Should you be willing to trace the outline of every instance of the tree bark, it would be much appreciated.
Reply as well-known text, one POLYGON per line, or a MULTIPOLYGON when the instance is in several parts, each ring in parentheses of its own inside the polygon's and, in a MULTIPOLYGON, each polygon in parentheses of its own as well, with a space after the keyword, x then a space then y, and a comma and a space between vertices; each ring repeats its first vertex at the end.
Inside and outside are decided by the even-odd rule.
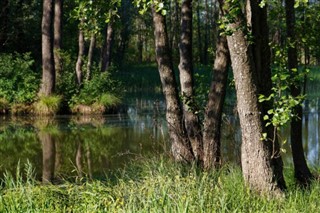
POLYGON ((189 162, 193 162, 194 158, 193 154, 191 150, 191 144, 190 144, 182 123, 182 111, 179 103, 177 87, 174 75, 172 61, 170 54, 166 29, 165 20, 164 16, 158 12, 157 13, 154 4, 152 10, 154 28, 155 42, 156 58, 161 81, 162 85, 162 89, 165 97, 166 103, 166 117, 168 125, 168 130, 172 145, 171 146, 171 151, 173 156, 176 161, 189 162))
POLYGON ((228 65, 230 62, 229 52, 227 44, 227 40, 225 36, 223 36, 218 38, 217 44, 216 57, 214 63, 213 73, 213 77, 210 88, 208 98, 208 102, 206 106, 204 118, 203 138, 204 156, 204 168, 207 170, 217 168, 221 165, 221 134, 220 134, 222 119, 222 111, 226 93, 227 82, 228 72, 228 65))
MULTIPOLYGON (((302 141, 302 106, 301 105, 294 107, 294 112, 298 118, 291 120, 291 133, 290 131, 291 139, 291 146, 294 165, 295 171, 295 177, 298 182, 303 185, 309 184, 313 176, 308 168, 304 153, 302 141)), ((286 17, 288 50, 288 68, 293 79, 295 77, 296 73, 291 70, 298 69, 298 63, 296 43, 295 32, 295 17, 294 0, 285 0, 286 17)), ((298 97, 301 93, 301 89, 300 82, 294 82, 290 87, 292 97, 298 97)))
POLYGON ((87 66, 86 79, 87 81, 90 80, 91 76, 91 70, 93 58, 93 53, 95 46, 96 41, 96 37, 94 33, 92 33, 90 40, 90 44, 88 54, 88 59, 87 66))
POLYGON ((245 19, 243 14, 238 14, 235 18, 233 23, 228 24, 229 29, 233 30, 232 35, 227 36, 227 40, 230 53, 235 82, 237 98, 237 106, 242 134, 241 160, 244 179, 250 188, 262 193, 266 193, 274 195, 281 195, 282 192, 275 177, 275 173, 272 167, 271 156, 273 151, 267 143, 271 143, 268 141, 261 140, 264 129, 261 111, 258 101, 257 74, 255 70, 255 66, 253 60, 253 54, 245 33, 243 29, 248 24, 243 21, 245 19))
MULTIPOLYGON (((247 1, 247 21, 251 29, 254 36, 254 41, 252 46, 253 54, 253 59, 255 67, 257 78, 258 93, 263 95, 267 97, 271 94, 272 89, 271 70, 270 62, 271 58, 271 52, 269 44, 269 30, 267 20, 267 6, 262 8, 259 6, 260 0, 256 1, 247 1)), ((272 125, 266 126, 266 122, 263 121, 264 130, 267 134, 267 137, 270 143, 266 144, 270 146, 269 149, 273 150, 271 163, 274 170, 277 181, 280 188, 284 189, 286 188, 285 181, 283 175, 283 163, 280 152, 280 148, 278 139, 277 134, 277 129, 272 125)), ((262 105, 262 114, 266 115, 268 111, 273 108, 272 102, 264 102, 262 105)))
POLYGON ((77 83, 79 87, 81 86, 82 82, 82 78, 83 74, 82 69, 84 53, 85 50, 84 37, 83 31, 80 29, 79 28, 78 43, 78 48, 79 48, 78 52, 78 56, 76 64, 76 71, 77 83))
POLYGON ((183 112, 186 131, 189 138, 194 156, 196 159, 196 161, 202 161, 203 152, 201 128, 199 122, 198 116, 196 115, 194 98, 193 78, 192 47, 192 0, 183 0, 181 8, 181 41, 179 46, 180 58, 179 69, 180 77, 181 93, 183 101, 183 112))
POLYGON ((39 95, 43 95, 47 96, 51 95, 54 91, 55 85, 55 73, 53 53, 52 30, 53 4, 52 0, 44 0, 43 3, 42 27, 42 78, 41 87, 39 93, 39 95))
POLYGON ((54 9, 54 47, 53 45, 54 51, 54 60, 55 64, 56 80, 61 74, 62 66, 60 53, 61 49, 62 33, 62 10, 63 0, 55 0, 54 9))
POLYGON ((101 65, 101 72, 104 72, 108 70, 111 60, 111 52, 112 36, 113 32, 112 21, 111 19, 110 22, 107 24, 106 29, 105 40, 104 45, 102 50, 101 65))
POLYGON ((197 29, 198 45, 199 59, 201 64, 204 64, 203 50, 202 41, 201 27, 200 12, 200 0, 198 0, 197 5, 197 29))

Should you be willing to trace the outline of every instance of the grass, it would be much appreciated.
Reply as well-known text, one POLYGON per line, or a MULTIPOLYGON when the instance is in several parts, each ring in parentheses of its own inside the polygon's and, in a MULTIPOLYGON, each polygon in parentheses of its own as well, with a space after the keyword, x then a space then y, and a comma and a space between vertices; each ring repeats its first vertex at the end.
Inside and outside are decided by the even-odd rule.
POLYGON ((60 107, 62 101, 62 97, 58 95, 53 95, 49 96, 41 96, 37 102, 35 103, 34 104, 34 110, 35 114, 40 115, 55 115, 58 111, 60 107))
POLYGON ((314 182, 309 190, 298 189, 294 185, 290 185, 285 198, 281 200, 259 196, 249 191, 244 185, 239 167, 233 166, 227 166, 218 172, 200 172, 197 168, 184 166, 172 162, 166 158, 158 157, 135 162, 124 169, 107 176, 105 180, 81 181, 77 183, 66 182, 58 185, 42 185, 34 180, 30 166, 25 167, 26 178, 21 178, 21 172, 19 168, 16 177, 6 174, 0 192, 0 212, 200 212, 317 212, 320 206, 320 201, 318 197, 320 193, 320 182, 314 182))

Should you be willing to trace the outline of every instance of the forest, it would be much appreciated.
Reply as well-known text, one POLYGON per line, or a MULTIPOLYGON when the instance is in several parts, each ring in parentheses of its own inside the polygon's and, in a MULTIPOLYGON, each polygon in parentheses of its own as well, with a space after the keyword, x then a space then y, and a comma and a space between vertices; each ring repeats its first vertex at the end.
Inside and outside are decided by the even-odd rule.
MULTIPOLYGON (((316 0, 178 0, 75 0, 71 1, 55 0, 1 0, 0 7, 0 116, 0 154, 10 149, 16 152, 23 152, 8 145, 2 147, 14 125, 5 125, 6 120, 32 119, 34 123, 32 136, 23 130, 21 134, 32 145, 37 140, 42 142, 43 173, 40 179, 31 168, 40 166, 27 162, 22 175, 20 169, 20 159, 14 162, 16 173, 2 172, 6 163, 0 163, 0 212, 43 211, 67 212, 71 211, 102 212, 265 212, 309 212, 316 211, 320 205, 316 195, 320 192, 319 175, 319 165, 310 165, 306 152, 308 141, 308 113, 320 113, 309 110, 309 106, 319 104, 320 56, 320 1, 316 0), (144 134, 138 143, 156 152, 147 157, 138 155, 124 166, 102 178, 92 176, 91 160, 92 150, 111 153, 114 148, 100 142, 96 145, 79 142, 90 138, 97 141, 111 134, 128 141, 128 130, 105 129, 100 132, 76 133, 78 127, 68 124, 73 133, 62 136, 76 142, 76 148, 67 155, 76 155, 75 170, 81 173, 75 180, 69 177, 57 178, 52 170, 57 167, 57 153, 52 155, 56 163, 45 163, 45 155, 59 149, 57 131, 51 120, 61 116, 70 116, 70 120, 84 116, 89 119, 103 118, 108 121, 110 115, 129 116, 132 122, 141 122, 139 116, 130 104, 137 101, 143 109, 143 103, 138 101, 137 94, 151 104, 153 124, 164 120, 165 129, 153 127, 153 140, 159 134, 166 135, 164 145, 156 144, 144 134), (230 117, 237 121, 240 137, 239 162, 226 162, 225 152, 234 152, 232 143, 226 145, 223 137, 232 131, 226 128, 226 119, 230 117), (88 176, 83 173, 83 158, 88 166, 88 176), (291 164, 285 164, 288 152, 291 164), (45 172, 45 165, 49 165, 49 172, 45 172), (149 94, 157 98, 148 100, 149 94), (283 137, 284 130, 289 132, 283 137)), ((114 146, 125 147, 125 143, 113 139, 114 146)), ((93 158, 100 165, 104 164, 100 157, 93 158)), ((12 143, 24 140, 15 138, 12 143)), ((315 146, 320 147, 316 138, 315 146)))

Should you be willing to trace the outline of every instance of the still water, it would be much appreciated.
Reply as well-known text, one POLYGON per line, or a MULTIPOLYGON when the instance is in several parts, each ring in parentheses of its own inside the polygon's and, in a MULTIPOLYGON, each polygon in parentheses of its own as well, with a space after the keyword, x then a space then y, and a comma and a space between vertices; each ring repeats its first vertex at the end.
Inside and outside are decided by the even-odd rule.
MULTIPOLYGON (((35 170, 38 178, 60 177, 65 178, 103 178, 106 173, 123 167, 127 162, 138 157, 147 157, 151 155, 156 155, 168 150, 169 144, 164 113, 164 102, 158 99, 144 99, 138 98, 133 100, 124 113, 104 116, 58 116, 54 118, 42 117, 0 117, 0 179, 6 171, 14 173, 19 162, 22 168, 28 161, 35 170)), ((320 122, 319 99, 315 99, 304 105, 303 132, 305 153, 311 166, 320 166, 320 149, 319 144, 320 122)), ((238 118, 231 113, 226 113, 223 117, 222 140, 222 147, 223 161, 240 162, 240 144, 241 136, 238 118)), ((282 146, 287 151, 283 155, 285 166, 292 165, 289 142, 282 146)), ((289 140, 289 127, 281 130, 281 138, 289 140)))

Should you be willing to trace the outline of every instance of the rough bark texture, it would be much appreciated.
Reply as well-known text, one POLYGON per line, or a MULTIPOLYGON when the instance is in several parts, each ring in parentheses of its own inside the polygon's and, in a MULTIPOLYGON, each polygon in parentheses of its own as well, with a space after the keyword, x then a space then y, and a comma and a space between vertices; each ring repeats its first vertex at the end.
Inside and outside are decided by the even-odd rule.
POLYGON ((242 134, 241 160, 244 179, 247 184, 253 189, 263 193, 269 193, 275 195, 281 194, 281 190, 278 186, 272 166, 271 159, 272 150, 270 150, 269 141, 262 141, 263 125, 261 111, 259 108, 258 101, 257 78, 253 60, 253 56, 245 34, 242 30, 245 25, 240 14, 236 19, 234 23, 229 24, 230 29, 235 30, 231 36, 227 36, 228 45, 230 53, 235 82, 237 98, 237 106, 242 134))
POLYGON ((85 50, 84 37, 83 31, 80 28, 78 38, 78 56, 76 64, 76 74, 78 86, 80 86, 82 83, 82 78, 83 74, 82 69, 84 53, 85 50))
POLYGON ((86 74, 86 80, 90 80, 91 76, 91 71, 93 56, 93 52, 95 47, 96 39, 94 32, 91 36, 90 40, 90 44, 88 52, 88 58, 86 74))
MULTIPOLYGON (((253 53, 253 59, 255 67, 257 78, 258 93, 266 96, 267 98, 271 93, 272 89, 271 70, 270 62, 271 58, 271 53, 269 45, 269 32, 267 20, 267 7, 261 8, 259 5, 260 1, 251 1, 247 0, 247 22, 251 28, 254 39, 252 47, 253 53)), ((284 179, 283 174, 283 164, 280 152, 280 148, 277 136, 277 130, 270 124, 267 128, 263 121, 264 130, 267 134, 267 137, 270 143, 266 143, 271 147, 269 149, 273 150, 271 163, 274 169, 275 175, 279 185, 282 189, 286 188, 284 179)), ((267 114, 267 111, 273 108, 272 102, 264 102, 262 105, 262 113, 263 115, 267 114)))
POLYGON ((54 178, 55 160, 55 142, 51 134, 44 132, 39 132, 39 138, 42 144, 43 157, 42 182, 44 183, 48 183, 52 182, 54 178))
POLYGON ((54 63, 53 52, 52 31, 51 27, 52 23, 53 7, 52 0, 44 0, 43 3, 42 27, 42 78, 41 87, 39 93, 39 95, 43 95, 47 96, 52 94, 54 92, 55 84, 55 74, 54 63))
POLYGON ((62 66, 60 54, 62 37, 62 8, 63 0, 55 0, 54 7, 54 47, 53 45, 54 51, 54 58, 55 66, 56 78, 61 74, 62 66))
POLYGON ((197 29, 198 45, 198 52, 200 63, 203 64, 204 62, 203 48, 202 43, 203 42, 202 39, 201 28, 200 11, 200 1, 198 1, 197 6, 197 29))
POLYGON ((191 150, 191 146, 188 140, 183 126, 182 119, 182 112, 179 104, 177 87, 174 75, 172 63, 172 59, 170 58, 170 54, 164 16, 155 11, 154 5, 152 11, 154 28, 155 42, 156 58, 158 66, 162 87, 163 93, 165 97, 166 103, 166 119, 167 119, 169 135, 172 143, 171 148, 172 153, 175 160, 180 161, 186 162, 190 162, 194 161, 194 157, 191 150))
POLYGON ((101 66, 101 72, 103 72, 107 71, 110 64, 111 58, 111 51, 112 37, 113 31, 112 22, 110 19, 110 21, 106 27, 105 41, 104 44, 102 51, 101 66))
MULTIPOLYGON (((291 120, 291 146, 294 165, 295 173, 295 177, 299 183, 304 185, 310 183, 310 181, 313 177, 307 165, 304 153, 302 141, 302 106, 295 106, 294 112, 299 118, 291 120)), ((288 52, 288 68, 290 71, 295 68, 296 69, 298 68, 298 64, 297 51, 295 39, 295 17, 294 0, 285 0, 286 8, 286 15, 287 35, 287 39, 289 43, 288 52)), ((296 82, 290 86, 291 94, 294 98, 301 94, 301 89, 300 82, 296 82)), ((292 78, 294 78, 295 73, 291 72, 292 78)))
POLYGON ((225 99, 228 71, 228 65, 230 60, 229 56, 229 52, 227 44, 227 40, 225 36, 221 36, 223 37, 218 38, 216 53, 216 57, 214 63, 213 73, 213 77, 210 88, 208 98, 208 102, 206 106, 204 118, 203 138, 204 156, 204 167, 206 170, 214 168, 218 168, 221 164, 221 144, 220 137, 221 139, 220 131, 221 125, 223 104, 225 99))
POLYGON ((179 45, 180 59, 179 68, 181 91, 183 102, 183 112, 186 131, 188 135, 189 139, 191 143, 193 153, 197 161, 201 161, 203 153, 201 129, 199 123, 199 119, 195 113, 194 104, 193 80, 192 45, 192 0, 183 0, 181 8, 181 41, 179 45))

